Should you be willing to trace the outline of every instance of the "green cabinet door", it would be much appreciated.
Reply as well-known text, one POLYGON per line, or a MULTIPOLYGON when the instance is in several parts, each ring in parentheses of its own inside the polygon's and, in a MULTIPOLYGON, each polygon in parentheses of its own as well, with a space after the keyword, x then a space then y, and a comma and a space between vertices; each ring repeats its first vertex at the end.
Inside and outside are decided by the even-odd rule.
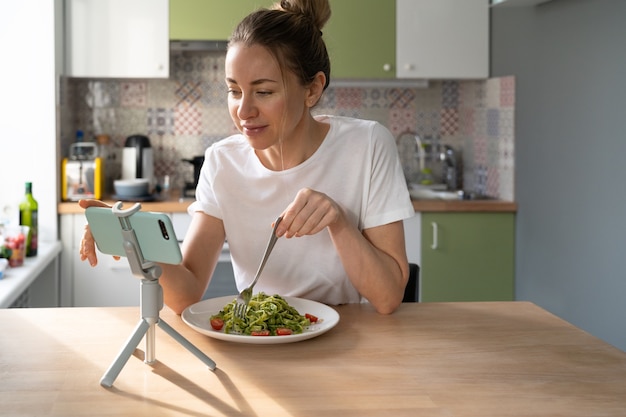
MULTIPOLYGON (((330 0, 332 16, 323 31, 331 61, 331 79, 378 79, 395 77, 396 47, 395 0, 330 0)), ((244 16, 260 7, 267 7, 275 3, 275 0, 170 0, 170 40, 227 40, 235 26, 244 16)))
POLYGON ((224 40, 228 39, 237 23, 249 13, 261 7, 267 7, 273 4, 274 0, 170 0, 170 40, 224 40))
POLYGON ((395 0, 331 0, 331 17, 323 32, 331 60, 331 79, 351 79, 355 78, 366 79, 386 79, 395 77, 396 49, 396 5, 395 0))
POLYGON ((508 301, 514 299, 514 241, 515 219, 514 213, 422 213, 421 301, 508 301))

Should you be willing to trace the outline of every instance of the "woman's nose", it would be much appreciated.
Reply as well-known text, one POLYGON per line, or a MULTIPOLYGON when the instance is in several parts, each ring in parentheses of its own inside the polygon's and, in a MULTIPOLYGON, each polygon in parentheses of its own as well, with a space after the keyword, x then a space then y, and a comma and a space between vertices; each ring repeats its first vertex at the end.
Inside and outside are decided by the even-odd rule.
POLYGON ((238 117, 242 120, 244 120, 255 116, 256 108, 254 104, 252 99, 248 97, 242 96, 241 101, 240 99, 239 106, 237 112, 238 117))

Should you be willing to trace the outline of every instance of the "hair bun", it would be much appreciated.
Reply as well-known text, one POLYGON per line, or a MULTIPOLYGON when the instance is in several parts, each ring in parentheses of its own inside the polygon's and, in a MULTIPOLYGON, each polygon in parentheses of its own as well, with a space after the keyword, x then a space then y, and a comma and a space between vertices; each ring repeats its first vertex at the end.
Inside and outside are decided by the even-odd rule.
POLYGON ((322 29, 329 19, 331 15, 330 5, 328 0, 280 0, 279 2, 275 3, 272 9, 282 10, 291 13, 303 15, 310 19, 317 28, 321 35, 322 29))

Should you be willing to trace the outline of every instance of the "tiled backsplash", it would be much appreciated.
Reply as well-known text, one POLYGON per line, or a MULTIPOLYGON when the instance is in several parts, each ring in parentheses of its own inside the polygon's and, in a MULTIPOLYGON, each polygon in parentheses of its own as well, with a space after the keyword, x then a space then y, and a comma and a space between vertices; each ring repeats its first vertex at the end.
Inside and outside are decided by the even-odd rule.
MULTIPOLYGON (((227 94, 224 79, 224 53, 208 52, 179 52, 172 54, 170 78, 134 80, 120 79, 64 79, 62 86, 62 151, 65 157, 77 130, 84 130, 86 140, 93 140, 97 134, 109 134, 115 146, 122 146, 126 137, 135 134, 145 134, 150 138, 155 154, 155 175, 172 175, 179 184, 193 179, 193 166, 181 160, 202 154, 207 146, 235 132, 227 110, 227 94)), ((378 86, 368 83, 361 87, 329 86, 315 112, 319 113, 352 116, 376 120, 387 126, 398 140, 399 152, 405 166, 415 160, 415 141, 406 142, 407 132, 451 146, 462 155, 464 189, 507 200, 514 200, 514 121, 515 85, 513 76, 480 81, 434 81, 426 88, 387 84, 378 86)))

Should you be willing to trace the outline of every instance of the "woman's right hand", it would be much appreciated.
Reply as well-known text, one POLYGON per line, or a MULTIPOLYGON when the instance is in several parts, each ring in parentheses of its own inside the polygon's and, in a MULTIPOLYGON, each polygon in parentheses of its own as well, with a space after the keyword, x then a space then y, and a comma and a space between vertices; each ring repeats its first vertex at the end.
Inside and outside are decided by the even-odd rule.
MULTIPOLYGON (((80 257, 81 261, 87 260, 91 266, 96 266, 98 261, 95 242, 89 226, 86 222, 84 229, 84 233, 80 245, 80 257)), ((111 207, 104 202, 97 200, 89 199, 87 200, 83 199, 78 202, 79 206, 84 209, 91 207, 111 207)), ((119 259, 119 257, 115 257, 113 258, 119 259)))

